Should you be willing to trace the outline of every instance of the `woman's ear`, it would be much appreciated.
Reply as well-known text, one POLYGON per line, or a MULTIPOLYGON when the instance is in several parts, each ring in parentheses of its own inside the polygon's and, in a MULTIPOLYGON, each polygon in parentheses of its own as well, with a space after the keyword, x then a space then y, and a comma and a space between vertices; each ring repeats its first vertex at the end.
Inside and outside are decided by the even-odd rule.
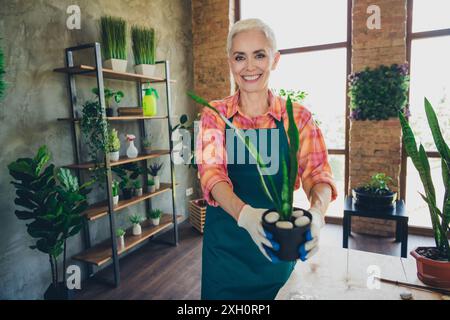
POLYGON ((271 70, 275 70, 280 59, 281 55, 279 51, 276 51, 274 54, 274 59, 272 65, 271 70))

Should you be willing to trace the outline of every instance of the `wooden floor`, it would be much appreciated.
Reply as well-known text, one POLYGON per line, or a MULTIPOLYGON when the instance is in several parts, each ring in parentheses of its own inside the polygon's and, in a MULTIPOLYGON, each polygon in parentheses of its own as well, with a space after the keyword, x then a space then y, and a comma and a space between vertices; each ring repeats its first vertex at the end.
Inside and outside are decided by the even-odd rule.
MULTIPOLYGON (((121 283, 118 288, 114 288, 98 281, 91 279, 82 283, 82 289, 76 299, 116 299, 120 300, 133 299, 161 299, 165 300, 178 299, 200 299, 202 235, 184 221, 179 227, 179 245, 176 247, 151 241, 139 249, 120 260, 121 276, 121 283)), ((349 248, 354 249, 392 255, 400 255, 400 244, 388 239, 354 234, 349 240, 349 248)), ((327 224, 321 233, 321 244, 342 247, 342 226, 327 224)), ((409 235, 408 250, 420 245, 434 245, 434 239, 427 237, 409 235)), ((157 238, 168 241, 172 241, 172 234, 169 232, 157 238)), ((111 275, 109 268, 104 271, 111 275)))

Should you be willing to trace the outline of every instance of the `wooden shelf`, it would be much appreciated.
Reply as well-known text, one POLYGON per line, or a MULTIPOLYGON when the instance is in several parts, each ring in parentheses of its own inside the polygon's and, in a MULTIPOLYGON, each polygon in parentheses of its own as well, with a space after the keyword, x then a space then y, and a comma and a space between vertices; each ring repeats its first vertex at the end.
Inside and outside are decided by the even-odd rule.
MULTIPOLYGON (((172 190, 172 185, 168 183, 160 183, 160 189, 155 192, 151 193, 145 193, 139 197, 134 197, 130 199, 126 200, 120 200, 117 206, 114 207, 114 212, 117 212, 125 208, 133 205, 168 191, 172 190)), ((91 206, 84 212, 82 214, 88 221, 96 220, 107 215, 108 213, 108 207, 106 201, 102 201, 91 206)))
MULTIPOLYGON (((118 255, 120 255, 141 243, 152 236, 173 225, 173 216, 170 214, 163 214, 160 221, 160 225, 154 227, 148 219, 141 224, 142 228, 142 234, 138 236, 132 235, 132 228, 128 229, 125 235, 125 246, 121 248, 119 243, 117 249, 118 255)), ((112 260, 111 238, 94 246, 79 254, 72 257, 75 260, 84 262, 99 266, 100 266, 112 260)), ((182 216, 177 214, 177 220, 181 221, 182 216)))
MULTIPOLYGON (((132 81, 139 81, 143 83, 149 82, 154 83, 165 82, 166 79, 155 77, 150 77, 133 73, 129 73, 127 72, 123 73, 114 71, 110 69, 103 68, 103 77, 107 79, 121 80, 132 81)), ((79 66, 69 67, 57 68, 53 70, 54 72, 70 74, 75 75, 83 75, 92 77, 96 77, 96 68, 91 66, 85 65, 77 65, 79 66)), ((173 79, 169 82, 175 82, 173 79)))
MULTIPOLYGON (((124 121, 143 120, 151 120, 166 119, 169 117, 165 116, 117 116, 113 117, 106 117, 106 120, 111 121, 124 121)), ((61 121, 78 122, 82 119, 68 118, 59 118, 56 120, 61 121)))
MULTIPOLYGON (((110 166, 112 167, 121 165, 129 163, 136 162, 149 159, 161 157, 161 156, 170 154, 170 150, 157 150, 153 151, 149 154, 140 154, 137 158, 133 158, 131 159, 125 156, 120 157, 119 161, 114 162, 110 162, 110 166)), ((86 170, 91 169, 95 167, 95 164, 92 162, 87 162, 89 163, 73 164, 64 166, 64 168, 86 170)))

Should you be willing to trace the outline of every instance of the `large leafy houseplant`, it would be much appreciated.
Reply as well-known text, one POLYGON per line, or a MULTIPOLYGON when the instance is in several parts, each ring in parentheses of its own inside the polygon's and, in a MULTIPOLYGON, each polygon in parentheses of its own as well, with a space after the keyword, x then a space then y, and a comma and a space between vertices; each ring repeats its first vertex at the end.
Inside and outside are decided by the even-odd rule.
POLYGON ((46 146, 41 146, 34 158, 20 158, 8 165, 9 173, 15 179, 11 183, 15 186, 16 190, 15 204, 23 209, 14 211, 19 220, 31 221, 27 225, 27 231, 32 238, 36 239, 36 243, 29 248, 36 249, 48 255, 52 274, 52 285, 55 290, 59 286, 58 257, 63 253, 63 285, 65 285, 66 247, 67 239, 78 234, 82 227, 82 218, 81 213, 88 207, 87 200, 88 188, 91 182, 80 186, 76 177, 72 176, 68 169, 55 169, 54 164, 49 164, 51 156, 46 146))
POLYGON ((424 102, 427 119, 436 147, 441 158, 442 175, 445 189, 444 198, 441 211, 437 206, 435 190, 431 175, 431 171, 429 161, 425 149, 421 143, 417 149, 416 139, 413 132, 405 117, 401 112, 398 114, 401 123, 405 148, 408 155, 411 159, 420 176, 424 188, 425 194, 420 194, 428 206, 432 224, 436 246, 439 255, 450 262, 450 249, 448 237, 450 234, 450 150, 447 144, 443 138, 437 117, 430 102, 425 98, 424 102))

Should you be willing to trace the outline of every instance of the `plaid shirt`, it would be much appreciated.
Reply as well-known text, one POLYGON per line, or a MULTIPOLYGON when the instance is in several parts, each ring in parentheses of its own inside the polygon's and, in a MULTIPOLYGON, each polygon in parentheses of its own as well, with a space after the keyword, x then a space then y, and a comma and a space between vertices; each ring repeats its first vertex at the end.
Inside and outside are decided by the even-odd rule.
MULTIPOLYGON (((332 189, 332 202, 337 196, 337 190, 334 182, 331 168, 328 161, 328 153, 321 130, 314 123, 311 113, 303 106, 297 103, 293 103, 294 118, 299 129, 300 139, 300 149, 297 156, 299 165, 295 189, 299 189, 301 184, 308 198, 313 185, 320 183, 328 183, 332 189)), ((226 124, 218 115, 208 108, 203 108, 196 144, 196 154, 201 185, 204 197, 211 206, 219 206, 210 193, 213 188, 218 182, 226 181, 233 189, 233 185, 228 176, 225 140, 225 133, 226 124), (210 134, 206 132, 215 132, 210 134)), ((261 129, 276 128, 275 119, 283 121, 286 132, 288 128, 288 118, 286 108, 286 100, 275 95, 269 90, 270 105, 267 113, 254 118, 244 115, 238 104, 240 91, 222 100, 216 100, 209 103, 228 119, 233 116, 233 125, 241 129, 261 129)))

